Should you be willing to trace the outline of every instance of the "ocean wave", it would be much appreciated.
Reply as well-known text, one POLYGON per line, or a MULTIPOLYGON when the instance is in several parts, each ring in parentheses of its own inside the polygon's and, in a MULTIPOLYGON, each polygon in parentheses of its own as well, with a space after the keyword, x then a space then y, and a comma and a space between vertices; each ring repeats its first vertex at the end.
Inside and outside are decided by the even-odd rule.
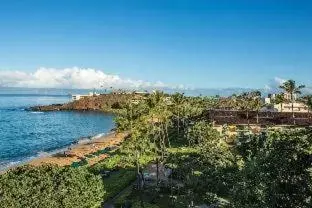
POLYGON ((45 112, 38 111, 34 111, 36 112, 31 112, 29 113, 36 114, 43 114, 45 112))
POLYGON ((39 157, 43 157, 50 156, 51 153, 42 151, 38 151, 40 152, 37 152, 37 156, 39 157))
POLYGON ((91 140, 100 138, 108 134, 106 133, 100 133, 96 135, 92 137, 91 136, 91 140))
POLYGON ((108 134, 109 133, 100 133, 93 136, 83 137, 82 137, 74 141, 73 140, 73 144, 86 144, 92 141, 92 140, 100 138, 108 134))
POLYGON ((107 133, 100 133, 93 136, 85 137, 83 137, 70 144, 54 149, 50 151, 40 151, 36 153, 36 155, 28 157, 14 161, 0 161, 0 171, 3 171, 16 166, 20 165, 25 164, 30 161, 36 158, 45 157, 46 157, 68 150, 71 146, 75 144, 79 144, 88 143, 95 139, 97 139, 109 134, 111 133, 109 132, 107 133))
POLYGON ((43 157, 50 156, 56 154, 60 152, 63 152, 69 149, 72 145, 79 144, 86 144, 92 141, 92 140, 100 138, 108 134, 109 133, 101 133, 97 134, 95 136, 83 137, 79 139, 78 139, 70 144, 66 145, 63 146, 52 150, 45 151, 41 151, 37 152, 37 157, 43 157))
POLYGON ((0 171, 3 171, 8 169, 19 165, 23 163, 23 160, 18 160, 16 161, 5 161, 0 163, 0 171))

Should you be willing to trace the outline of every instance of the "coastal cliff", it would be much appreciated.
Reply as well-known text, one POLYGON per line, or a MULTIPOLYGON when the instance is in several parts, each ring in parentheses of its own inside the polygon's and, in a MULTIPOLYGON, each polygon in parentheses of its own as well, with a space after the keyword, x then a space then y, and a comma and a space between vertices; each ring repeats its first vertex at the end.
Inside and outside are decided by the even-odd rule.
POLYGON ((126 102, 132 99, 141 99, 143 95, 131 94, 116 94, 110 93, 112 94, 103 94, 95 96, 85 97, 84 97, 79 100, 78 100, 63 104, 56 104, 41 106, 36 106, 29 108, 29 110, 36 111, 68 111, 72 110, 77 111, 98 111, 115 113, 119 111, 126 102))

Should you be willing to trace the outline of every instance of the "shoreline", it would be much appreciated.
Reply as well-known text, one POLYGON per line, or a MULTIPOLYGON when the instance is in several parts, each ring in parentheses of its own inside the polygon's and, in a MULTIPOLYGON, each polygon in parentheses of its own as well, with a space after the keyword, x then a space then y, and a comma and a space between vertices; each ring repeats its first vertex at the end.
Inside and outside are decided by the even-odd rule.
MULTIPOLYGON (((44 152, 33 158, 17 164, 11 166, 5 169, 0 171, 0 175, 14 168, 26 165, 37 166, 48 164, 56 165, 61 167, 64 166, 70 166, 74 162, 78 162, 87 157, 85 156, 107 148, 111 148, 113 149, 118 148, 121 143, 128 137, 128 133, 117 133, 114 131, 109 131, 108 133, 104 133, 100 136, 97 135, 88 137, 94 139, 88 139, 84 138, 81 140, 77 140, 77 143, 69 145, 69 146, 54 150, 48 153, 44 152)), ((96 157, 90 158, 88 159, 89 165, 93 165, 109 156, 106 154, 101 154, 96 157)))
MULTIPOLYGON (((78 162, 87 157, 85 156, 107 148, 118 148, 119 146, 125 139, 129 135, 126 133, 118 133, 111 131, 97 138, 92 139, 86 142, 86 139, 78 141, 78 144, 73 144, 53 154, 36 158, 24 164, 35 166, 39 166, 45 164, 54 164, 60 166, 66 166, 70 165, 74 162, 78 162)), ((99 156, 89 159, 89 164, 92 165, 108 157, 107 153, 99 155, 99 156)))

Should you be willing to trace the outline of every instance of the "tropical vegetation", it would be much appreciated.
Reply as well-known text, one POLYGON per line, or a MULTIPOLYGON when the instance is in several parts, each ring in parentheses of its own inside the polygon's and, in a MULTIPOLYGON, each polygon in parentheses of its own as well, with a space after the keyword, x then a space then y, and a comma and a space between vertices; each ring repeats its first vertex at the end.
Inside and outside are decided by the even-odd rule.
MULTIPOLYGON (((47 166, 37 167, 23 166, 0 175, 0 204, 6 207, 99 207, 108 201, 118 207, 124 206, 161 208, 166 207, 194 207, 204 204, 208 206, 240 208, 259 207, 312 207, 312 130, 308 128, 296 128, 279 130, 264 129, 256 134, 251 132, 249 123, 241 128, 240 133, 236 135, 233 141, 228 142, 228 128, 224 127, 222 131, 218 131, 211 122, 204 117, 206 109, 233 109, 240 110, 246 113, 248 119, 250 112, 259 112, 264 105, 262 101, 260 92, 255 91, 232 96, 228 98, 214 97, 189 97, 179 93, 171 95, 160 92, 156 92, 138 99, 132 99, 118 106, 119 112, 115 119, 117 131, 126 131, 130 133, 129 138, 125 140, 119 149, 107 153, 110 157, 92 166, 84 163, 78 167, 63 167, 47 166), (156 167, 156 180, 151 182, 146 171, 152 165, 156 167)), ((289 92, 294 94, 299 92, 301 86, 290 89, 285 85, 289 92)))

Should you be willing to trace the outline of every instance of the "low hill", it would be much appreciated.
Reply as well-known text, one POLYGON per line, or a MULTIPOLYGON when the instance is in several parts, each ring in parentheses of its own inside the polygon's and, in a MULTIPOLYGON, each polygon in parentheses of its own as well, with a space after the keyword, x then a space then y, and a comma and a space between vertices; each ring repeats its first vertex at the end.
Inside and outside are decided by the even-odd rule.
POLYGON ((112 94, 103 94, 96 96, 85 97, 78 100, 63 104, 56 104, 41 106, 35 106, 30 108, 29 110, 36 111, 67 111, 71 110, 82 111, 99 111, 116 113, 119 109, 120 110, 125 103, 133 99, 142 99, 143 97, 142 95, 134 94, 116 94, 110 93, 112 94))

